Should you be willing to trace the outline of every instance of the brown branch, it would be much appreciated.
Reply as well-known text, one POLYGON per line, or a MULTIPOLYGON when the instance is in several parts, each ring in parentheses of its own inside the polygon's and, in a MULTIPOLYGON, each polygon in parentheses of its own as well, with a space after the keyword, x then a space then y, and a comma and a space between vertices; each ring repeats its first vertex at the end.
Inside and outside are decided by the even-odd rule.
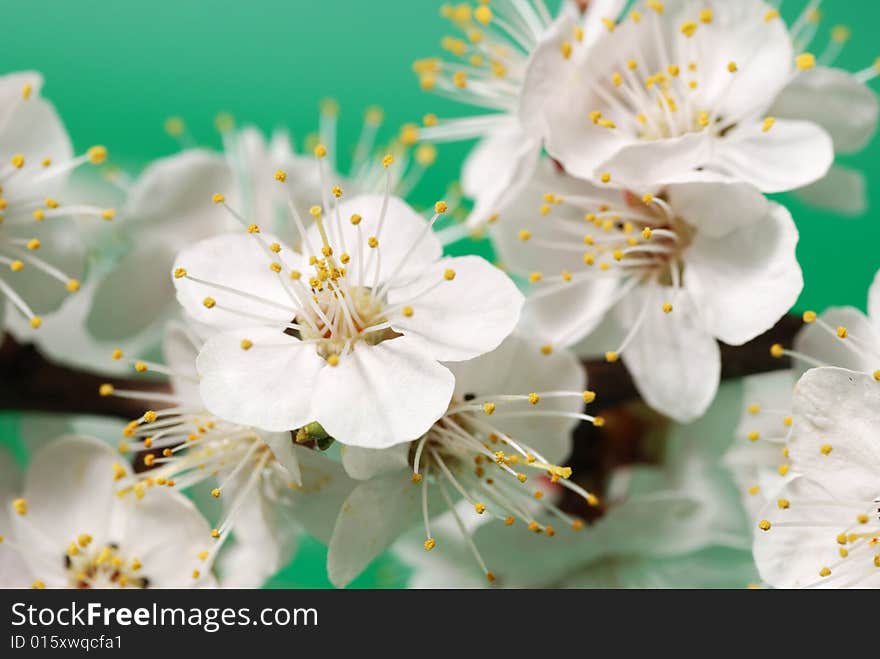
MULTIPOLYGON (((110 382, 115 388, 157 391, 168 391, 168 385, 163 382, 141 378, 131 379, 106 377, 75 370, 49 361, 32 346, 19 344, 8 334, 0 347, 0 410, 38 411, 106 415, 133 419, 143 414, 144 404, 138 401, 113 397, 102 397, 97 393, 101 384, 110 382)), ((772 358, 769 347, 775 343, 789 345, 803 321, 797 316, 786 316, 770 331, 743 346, 735 347, 722 345, 722 378, 732 378, 784 368, 789 365, 787 360, 772 358)), ((603 361, 587 361, 586 365, 589 376, 590 388, 598 392, 601 406, 607 408, 639 397, 632 380, 622 363, 607 363, 603 361)))

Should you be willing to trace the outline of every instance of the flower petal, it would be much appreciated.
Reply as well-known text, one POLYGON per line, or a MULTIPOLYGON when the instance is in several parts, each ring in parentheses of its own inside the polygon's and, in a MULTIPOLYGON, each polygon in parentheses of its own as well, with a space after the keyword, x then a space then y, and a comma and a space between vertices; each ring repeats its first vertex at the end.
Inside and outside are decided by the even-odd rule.
POLYGON ((342 462, 348 475, 357 480, 368 480, 376 476, 409 468, 409 462, 408 458, 411 444, 403 443, 384 449, 374 449, 355 446, 345 446, 342 450, 342 462))
POLYGON ((638 190, 653 186, 655 182, 663 180, 676 181, 680 180, 689 181, 695 170, 710 161, 713 147, 713 141, 707 132, 687 134, 677 137, 653 141, 636 141, 621 148, 592 172, 592 178, 596 178, 605 173, 610 174, 613 180, 638 190))
POLYGON ((669 203, 676 213, 703 234, 715 238, 721 237, 737 229, 750 224, 767 215, 769 211, 769 203, 765 196, 754 186, 714 172, 703 171, 690 174, 688 182, 672 182, 665 186, 669 203))
POLYGON ((825 588, 836 588, 844 585, 869 588, 880 586, 880 572, 873 564, 873 553, 850 557, 842 561, 839 552, 840 546, 836 540, 837 535, 852 527, 856 518, 863 510, 839 500, 820 484, 803 476, 792 480, 778 493, 778 498, 788 500, 789 508, 780 509, 775 498, 759 514, 759 518, 771 522, 769 531, 757 531, 754 540, 754 556, 762 579, 773 587, 780 588, 814 587, 825 588), (822 577, 819 571, 828 566, 834 566, 828 576, 822 577))
POLYGON ((287 474, 288 479, 288 483, 293 483, 298 485, 302 485, 302 477, 298 457, 298 452, 290 432, 285 432, 281 433, 269 433, 261 435, 263 439, 270 448, 274 457, 287 474))
POLYGON ((778 119, 770 130, 764 133, 762 121, 755 121, 744 124, 734 130, 725 138, 717 142, 711 163, 728 175, 754 185, 765 193, 783 192, 803 187, 820 179, 827 174, 834 160, 833 144, 827 133, 819 126, 810 122, 778 119))
POLYGON ((824 487, 838 499, 871 501, 878 494, 876 474, 880 472, 880 444, 877 440, 876 410, 880 408, 880 384, 870 375, 837 368, 821 368, 808 371, 798 382, 793 399, 794 424, 789 448, 794 469, 824 487))
POLYGON ((196 365, 196 361, 203 341, 184 323, 177 321, 171 321, 166 325, 162 347, 166 363, 172 371, 170 379, 174 393, 188 404, 200 406, 202 401, 199 392, 199 377, 196 365))
POLYGON ((489 422, 494 427, 541 453, 546 460, 552 463, 560 463, 569 457, 571 446, 571 433, 578 419, 526 416, 530 411, 580 413, 584 405, 581 393, 586 387, 586 374, 581 364, 571 353, 561 350, 544 356, 539 345, 517 334, 513 334, 493 351, 475 359, 449 365, 456 379, 455 394, 457 398, 466 400, 478 397, 498 395, 497 408, 489 422), (533 392, 568 391, 576 394, 568 397, 539 399, 534 405, 527 401, 503 401, 503 395, 527 395, 533 392), (508 413, 525 415, 505 418, 508 413))
MULTIPOLYGON (((793 347, 796 351, 809 356, 824 364, 861 372, 872 373, 880 367, 880 360, 874 355, 872 350, 867 350, 853 344, 852 339, 841 340, 834 332, 834 328, 845 327, 850 335, 867 345, 874 346, 880 345, 880 329, 859 310, 851 307, 831 307, 821 314, 820 319, 824 323, 824 327, 817 323, 807 324, 796 335, 793 347), (832 327, 832 332, 828 331, 827 327, 832 327)), ((814 365, 796 362, 795 366, 805 370, 814 365)))
POLYGON ((876 327, 880 328, 880 271, 877 272, 869 288, 867 306, 869 318, 876 327))
POLYGON ((649 305, 643 324, 633 341, 623 355, 623 360, 634 379, 636 387, 647 404, 658 411, 681 423, 689 422, 701 416, 713 400, 718 387, 720 375, 720 352, 717 342, 699 323, 697 309, 686 295, 680 295, 675 303, 675 309, 669 314, 663 313, 662 306, 668 300, 661 291, 636 291, 626 297, 617 308, 622 327, 630 327, 645 304, 649 305))
MULTIPOLYGON (((346 268, 352 283, 372 287, 374 282, 383 283, 393 276, 396 281, 404 281, 415 276, 442 256, 442 247, 432 232, 426 231, 427 221, 403 200, 393 196, 387 197, 387 208, 381 230, 379 224, 386 199, 384 195, 361 195, 341 202, 339 209, 340 222, 336 222, 336 212, 325 211, 323 221, 332 247, 337 256, 346 251, 351 259, 346 268), (377 237, 378 247, 374 249, 367 247, 368 237, 377 237), (362 218, 358 225, 352 225, 350 220, 353 215, 358 215, 362 218), (363 267, 359 264, 362 257, 363 267)), ((313 223, 307 232, 309 245, 302 248, 307 252, 310 245, 320 259, 322 242, 317 224, 313 223)))
POLYGON ((413 313, 407 317, 404 307, 389 315, 388 319, 395 330, 422 343, 426 352, 441 361, 459 361, 477 356, 495 348, 512 332, 519 319, 524 300, 522 295, 507 275, 480 257, 474 255, 445 259, 431 266, 415 282, 403 287, 392 289, 387 296, 390 305, 408 305, 413 313), (452 279, 443 281, 451 270, 452 279))
POLYGON ((833 211, 841 215, 856 216, 864 214, 868 206, 867 183, 863 172, 838 165, 833 165, 825 176, 812 184, 794 191, 794 195, 803 202, 816 207, 833 211))
POLYGON ((789 212, 781 205, 771 204, 765 217, 717 239, 698 233, 685 255, 684 288, 691 296, 698 312, 701 325, 712 335, 731 345, 740 345, 771 328, 795 303, 803 287, 802 273, 795 254, 798 232, 789 212))
MULTIPOLYGON (((267 244, 278 241, 269 234, 252 235, 224 234, 203 240, 179 253, 173 267, 185 270, 190 277, 207 281, 215 285, 207 285, 185 277, 173 278, 178 301, 192 318, 199 322, 222 329, 243 328, 260 324, 261 317, 282 327, 292 321, 297 307, 280 279, 283 275, 277 274, 270 269, 272 261, 258 240, 264 240, 267 244), (203 301, 209 297, 216 301, 216 307, 207 308, 203 301), (229 287, 241 293, 224 290, 222 286, 229 287), (237 313, 225 309, 235 309, 237 313)), ((283 247, 275 259, 293 269, 299 269, 301 257, 283 247)))
POLYGON ((875 133, 878 119, 878 101, 873 91, 849 73, 840 69, 819 66, 798 73, 790 83, 784 88, 771 109, 770 114, 781 117, 813 122, 826 130, 833 140, 835 152, 845 154, 857 152, 867 145, 875 133))
POLYGON ((344 587, 357 577, 372 560, 386 549, 420 517, 420 488, 413 485, 407 472, 399 472, 368 480, 357 487, 343 504, 329 545, 328 560, 328 575, 332 583, 338 587, 344 587))
POLYGON ((280 432, 300 427, 315 420, 314 406, 319 375, 324 368, 331 368, 317 353, 313 345, 304 343, 279 331, 265 328, 251 328, 215 335, 205 343, 196 362, 201 378, 200 393, 207 409, 225 420, 266 430, 280 432), (241 341, 246 338, 254 344, 247 350, 242 349, 241 341))
POLYGON ((374 345, 357 342, 350 353, 341 355, 337 366, 322 369, 315 388, 311 394, 314 417, 331 436, 344 444, 379 449, 418 439, 446 410, 453 392, 454 380, 453 374, 425 351, 421 344, 403 336, 374 345))

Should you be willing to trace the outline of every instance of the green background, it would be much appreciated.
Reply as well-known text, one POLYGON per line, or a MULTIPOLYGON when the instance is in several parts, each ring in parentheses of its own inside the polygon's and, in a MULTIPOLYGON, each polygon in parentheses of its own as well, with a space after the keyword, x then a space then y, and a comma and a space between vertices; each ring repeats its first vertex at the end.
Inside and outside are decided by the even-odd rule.
MULTIPOLYGON (((339 101, 341 161, 358 136, 365 107, 375 104, 385 109, 387 138, 404 122, 417 121, 428 111, 443 117, 463 115, 468 110, 422 92, 411 70, 412 60, 439 53, 439 41, 450 27, 439 15, 439 0, 258 0, 246 2, 191 0, 136 2, 125 0, 8 0, 3 3, 3 72, 35 68, 47 78, 44 94, 56 104, 79 150, 99 142, 109 147, 112 161, 134 173, 151 159, 177 152, 181 146, 162 130, 167 116, 182 116, 197 144, 220 147, 212 122, 218 110, 231 112, 239 123, 252 123, 266 130, 283 124, 299 139, 316 129, 319 100, 331 96, 339 101)), ((802 233, 798 251, 807 284, 797 307, 821 309, 834 303, 865 307, 866 291, 879 265, 880 228, 871 211, 859 218, 840 218, 785 199, 802 233)), ((836 64, 851 71, 870 66, 877 54, 873 29, 880 21, 880 2, 827 0, 823 4, 824 21, 814 50, 820 53, 831 25, 845 23, 854 35, 836 64)), ((467 144, 441 146, 439 161, 415 191, 415 200, 425 204, 442 196, 448 182, 456 179, 467 144)), ((325 586, 322 547, 308 540, 295 563, 271 583, 276 586, 325 586)), ((362 585, 392 585, 401 583, 406 571, 391 559, 382 559, 358 583, 362 585)), ((880 175, 877 139, 863 153, 840 161, 865 171, 871 188, 880 175)), ((14 435, 14 418, 0 418, 0 435, 14 435)), ((783 5, 789 13, 806 3, 791 0, 783 5)))

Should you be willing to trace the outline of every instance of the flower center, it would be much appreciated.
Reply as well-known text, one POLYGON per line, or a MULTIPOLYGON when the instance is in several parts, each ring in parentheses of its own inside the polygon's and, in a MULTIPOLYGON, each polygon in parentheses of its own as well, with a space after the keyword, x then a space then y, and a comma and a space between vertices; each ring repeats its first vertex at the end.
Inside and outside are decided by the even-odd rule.
POLYGON ((108 543, 102 546, 95 546, 89 534, 81 534, 68 546, 63 559, 70 587, 79 589, 104 588, 148 588, 150 580, 141 573, 142 565, 138 559, 125 557, 116 543, 108 543))

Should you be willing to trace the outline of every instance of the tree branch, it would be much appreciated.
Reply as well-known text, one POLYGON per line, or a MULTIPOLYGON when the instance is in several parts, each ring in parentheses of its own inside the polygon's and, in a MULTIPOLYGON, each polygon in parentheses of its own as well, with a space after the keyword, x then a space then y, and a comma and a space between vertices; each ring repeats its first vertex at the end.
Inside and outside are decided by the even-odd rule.
MULTIPOLYGON (((37 411, 105 415, 134 419, 143 413, 144 404, 136 400, 100 396, 98 390, 101 384, 108 383, 119 389, 134 389, 148 391, 169 391, 167 383, 146 378, 117 378, 101 376, 69 368, 49 361, 32 346, 18 343, 8 334, 0 346, 0 410, 37 411)), ((789 346, 802 323, 798 316, 786 316, 771 330, 745 345, 736 347, 722 345, 722 378, 733 378, 789 367, 788 359, 772 358, 769 348, 775 343, 789 346)), ((598 393, 601 408, 609 408, 623 402, 638 399, 638 393, 628 372, 622 363, 608 363, 598 360, 584 362, 588 371, 590 388, 598 393)))

